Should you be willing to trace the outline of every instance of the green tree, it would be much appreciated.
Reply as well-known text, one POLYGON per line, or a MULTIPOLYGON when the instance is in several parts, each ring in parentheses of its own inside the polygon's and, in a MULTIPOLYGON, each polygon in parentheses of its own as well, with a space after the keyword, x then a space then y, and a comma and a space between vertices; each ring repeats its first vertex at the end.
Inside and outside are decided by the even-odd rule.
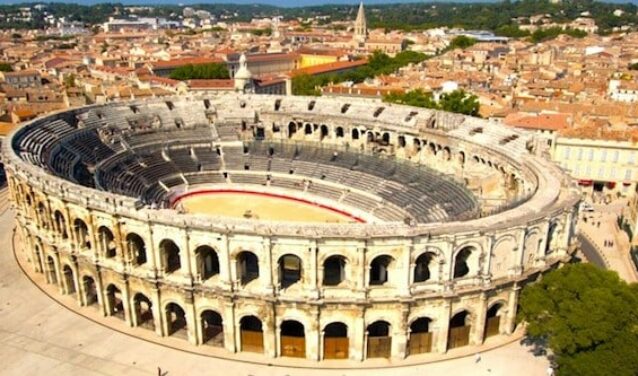
POLYGON ((477 42, 476 39, 462 35, 460 35, 451 40, 449 47, 447 48, 450 49, 455 49, 459 48, 461 49, 465 49, 472 46, 473 45, 477 42))
POLYGON ((521 294, 519 320, 528 323, 527 331, 529 336, 541 343, 547 343, 555 355, 559 376, 634 376, 638 374, 638 284, 629 285, 620 279, 615 272, 598 269, 590 264, 571 264, 545 275, 542 280, 525 288, 521 294))
POLYGON ((439 108, 445 111, 474 116, 478 116, 480 107, 478 99, 475 95, 471 95, 462 90, 456 90, 449 93, 441 94, 439 101, 439 108))
POLYGON ((207 64, 202 64, 194 65, 190 64, 179 67, 173 70, 170 74, 170 78, 178 80, 201 79, 226 79, 230 78, 228 70, 224 63, 211 63, 207 64))
POLYGON ((422 89, 418 89, 403 93, 392 93, 385 95, 383 99, 385 102, 402 104, 407 105, 434 109, 438 109, 438 103, 434 99, 432 93, 423 91, 422 89))
POLYGON ((3 72, 12 72, 13 70, 11 64, 4 62, 0 62, 0 71, 3 72))

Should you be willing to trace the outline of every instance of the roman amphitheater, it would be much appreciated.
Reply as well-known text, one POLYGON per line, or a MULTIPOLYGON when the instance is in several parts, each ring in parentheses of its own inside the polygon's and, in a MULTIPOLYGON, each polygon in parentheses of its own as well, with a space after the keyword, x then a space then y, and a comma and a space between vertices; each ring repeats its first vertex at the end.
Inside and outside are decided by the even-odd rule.
POLYGON ((480 346, 488 338, 513 334, 520 289, 572 257, 578 197, 570 179, 543 156, 546 147, 532 135, 480 119, 436 111, 351 98, 316 98, 239 94, 214 94, 118 102, 75 109, 36 119, 15 132, 2 147, 11 197, 16 212, 18 251, 31 271, 40 274, 62 294, 72 296, 81 308, 121 319, 121 327, 142 327, 163 342, 174 336, 186 347, 229 358, 250 354, 276 364, 280 357, 296 357, 319 366, 327 359, 362 361, 372 358, 390 358, 394 365, 430 353, 441 354, 463 346, 480 346))

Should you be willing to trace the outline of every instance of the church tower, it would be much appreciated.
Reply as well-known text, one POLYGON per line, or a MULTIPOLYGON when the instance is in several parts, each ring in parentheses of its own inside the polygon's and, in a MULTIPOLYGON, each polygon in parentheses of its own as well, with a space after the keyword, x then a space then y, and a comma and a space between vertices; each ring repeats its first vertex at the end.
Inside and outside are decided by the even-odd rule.
POLYGON ((356 43, 362 44, 366 42, 367 38, 367 29, 365 13, 363 5, 363 2, 361 2, 358 11, 357 17, 355 21, 354 28, 354 32, 353 41, 356 43))

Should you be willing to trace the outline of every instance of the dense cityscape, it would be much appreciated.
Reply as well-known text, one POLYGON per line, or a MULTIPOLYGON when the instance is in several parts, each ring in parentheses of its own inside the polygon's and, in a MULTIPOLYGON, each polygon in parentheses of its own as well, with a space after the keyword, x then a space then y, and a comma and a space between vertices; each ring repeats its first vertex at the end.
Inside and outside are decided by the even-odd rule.
MULTIPOLYGON (((261 375, 272 362, 278 375, 370 373, 429 374, 568 375, 635 375, 638 371, 638 288, 638 6, 582 0, 526 0, 485 3, 342 4, 301 7, 220 4, 158 5, 39 3, 0 5, 0 130, 3 170, 1 237, 13 249, 0 273, 0 300, 44 310, 54 300, 19 300, 9 287, 24 274, 51 298, 94 321, 60 321, 72 342, 85 330, 100 336, 113 330, 133 336, 113 339, 128 352, 126 359, 93 350, 87 374, 202 374, 196 359, 183 360, 171 348, 213 357, 205 367, 228 366, 228 374, 261 375), (146 340, 146 352, 161 348, 155 365, 136 366, 135 336, 146 340)), ((57 366, 49 373, 46 363, 27 355, 36 344, 19 339, 10 327, 24 325, 17 316, 0 329, 0 354, 10 357, 11 338, 24 345, 5 374, 78 374, 82 368, 70 349, 50 351, 57 366)))

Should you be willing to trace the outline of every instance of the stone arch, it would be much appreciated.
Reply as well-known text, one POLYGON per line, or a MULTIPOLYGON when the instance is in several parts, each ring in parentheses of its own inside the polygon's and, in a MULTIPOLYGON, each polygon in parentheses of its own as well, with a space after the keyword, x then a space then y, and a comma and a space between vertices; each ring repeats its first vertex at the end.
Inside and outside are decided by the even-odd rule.
POLYGON ((418 317, 411 322, 409 328, 409 332, 408 351, 409 355, 432 352, 433 339, 432 326, 432 319, 428 317, 418 317))
POLYGON ((40 226, 44 229, 48 229, 49 227, 49 219, 48 210, 45 204, 41 201, 37 203, 37 216, 40 226))
POLYGON ((240 347, 241 351, 263 353, 264 349, 263 338, 263 325, 261 320, 257 316, 251 315, 247 315, 240 318, 239 322, 240 324, 240 347))
POLYGON ((49 254, 46 258, 46 265, 45 269, 46 273, 46 279, 49 284, 58 284, 57 271, 57 265, 54 258, 50 255, 49 254))
POLYGON ((162 268, 165 273, 172 273, 177 271, 181 268, 180 249, 171 239, 165 239, 161 241, 159 246, 160 250, 160 258, 162 262, 162 268))
POLYGON ((280 326, 280 352, 281 356, 303 358, 305 358, 306 351, 305 334, 305 327, 300 321, 294 320, 283 320, 280 326))
POLYGON ((352 140, 358 140, 360 136, 360 133, 358 129, 357 128, 353 128, 351 132, 351 136, 352 140))
POLYGON ((344 128, 340 126, 337 126, 335 130, 335 134, 336 138, 343 138, 344 136, 344 128))
POLYGON ((448 349, 451 349, 468 345, 469 343, 469 338, 472 326, 472 318, 471 313, 467 310, 461 310, 450 318, 448 337, 448 349))
POLYGON ((82 278, 82 284, 83 296, 84 302, 86 306, 90 306, 99 303, 98 296, 98 291, 97 286, 95 280, 92 276, 88 275, 84 275, 82 278))
POLYGON ((297 125, 294 121, 290 121, 288 125, 288 138, 292 138, 295 133, 296 133, 297 129, 297 125))
POLYGON ((98 229, 98 239, 99 249, 105 258, 112 258, 116 256, 116 247, 113 234, 111 230, 105 226, 100 226, 98 229))
POLYGON ((237 254, 236 258, 237 264, 237 278, 242 284, 246 284, 254 280, 258 279, 260 274, 258 257, 252 252, 248 251, 242 251, 237 254))
POLYGON ((65 291, 66 294, 70 294, 74 295, 76 293, 75 278, 75 274, 73 269, 70 265, 66 264, 65 264, 62 269, 62 274, 64 283, 65 291))
POLYGON ((344 322, 335 321, 337 322, 332 322, 326 325, 323 330, 323 338, 324 342, 323 347, 323 359, 348 359, 349 355, 349 346, 348 327, 344 322))
POLYGON ((219 274, 220 272, 220 265, 218 255, 216 251, 211 247, 206 245, 202 245, 195 249, 195 253, 197 261, 197 270, 202 281, 205 281, 219 274))
POLYGON ((126 241, 128 252, 133 261, 137 265, 144 265, 147 261, 147 253, 145 243, 142 237, 135 233, 132 232, 126 235, 126 241))
POLYGON ((66 224, 66 219, 64 215, 61 211, 57 210, 54 213, 54 220, 56 228, 56 231, 60 234, 63 239, 68 239, 68 236, 66 224))
POLYGON ((224 343, 223 320, 221 315, 217 312, 211 309, 207 309, 201 312, 200 316, 202 328, 202 343, 214 346, 223 347, 224 343))
POLYGON ((542 237, 538 229, 533 229, 526 234, 524 243, 523 260, 524 269, 529 269, 533 267, 536 259, 539 255, 539 251, 542 243, 542 237))
POLYGON ((107 313, 109 316, 113 316, 119 318, 123 320, 125 318, 124 307, 124 302, 123 302, 121 289, 112 283, 107 286, 106 291, 106 303, 107 313))
POLYGON ((471 245, 466 245, 461 248, 454 256, 453 273, 453 278, 461 278, 466 277, 473 273, 477 272, 477 271, 473 264, 473 259, 478 257, 479 250, 475 246, 471 245))
POLYGON ((558 249, 559 245, 559 234, 562 228, 561 224, 557 221, 552 221, 549 226, 547 234, 547 238, 546 242, 545 253, 547 255, 551 254, 558 249))
POLYGON ((387 321, 379 320, 370 324, 366 327, 367 339, 367 345, 366 358, 390 358, 391 354, 392 341, 391 330, 391 325, 387 321))
POLYGON ((186 314, 183 308, 178 304, 174 302, 166 303, 165 310, 165 314, 167 330, 167 336, 176 336, 184 338, 188 337, 187 336, 187 323, 186 314))
POLYGON ((151 330, 155 330, 155 325, 153 311, 153 304, 150 298, 142 293, 135 293, 133 299, 133 308, 136 319, 136 325, 140 327, 146 328, 151 330))
POLYGON ((74 221, 75 238, 77 242, 78 247, 82 248, 91 249, 91 244, 89 236, 89 232, 88 227, 84 221, 77 217, 74 221))
POLYGON ((320 139, 323 140, 323 139, 328 137, 329 135, 329 129, 327 125, 323 124, 320 127, 320 139))
POLYGON ((291 286, 302 281, 303 270, 302 269, 302 262, 301 258, 293 254, 285 254, 280 257, 278 261, 279 282, 282 288, 286 288, 291 286))
POLYGON ((416 283, 424 282, 432 280, 434 275, 438 272, 436 269, 436 261, 437 255, 433 252, 429 251, 425 251, 419 255, 415 261, 415 264, 413 272, 413 282, 416 283))
POLYGON ((345 281, 347 258, 341 255, 333 255, 326 258, 323 263, 323 280, 322 284, 325 286, 337 286, 345 281))
POLYGON ((390 281, 390 270, 395 260, 392 256, 386 255, 378 255, 371 261, 370 266, 369 285, 374 286, 384 285, 390 281))
POLYGON ((488 308, 486 314, 485 328, 484 333, 485 333, 484 338, 488 338, 500 334, 500 328, 502 323, 501 316, 504 312, 505 302, 501 301, 496 301, 491 304, 488 308))

